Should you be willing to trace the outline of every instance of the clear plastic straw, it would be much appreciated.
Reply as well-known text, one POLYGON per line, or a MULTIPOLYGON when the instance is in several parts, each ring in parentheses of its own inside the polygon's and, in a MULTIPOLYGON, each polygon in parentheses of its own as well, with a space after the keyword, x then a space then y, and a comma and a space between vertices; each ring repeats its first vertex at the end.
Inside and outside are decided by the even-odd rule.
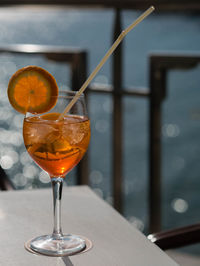
POLYGON ((121 33, 113 44, 110 48, 97 66, 93 71, 77 93, 67 106, 64 111, 60 116, 59 119, 62 119, 65 115, 65 114, 69 112, 69 111, 76 102, 80 96, 85 90, 88 86, 89 84, 96 75, 107 60, 123 39, 131 30, 143 20, 155 10, 154 6, 152 6, 149 8, 141 15, 130 25, 124 30, 121 33))

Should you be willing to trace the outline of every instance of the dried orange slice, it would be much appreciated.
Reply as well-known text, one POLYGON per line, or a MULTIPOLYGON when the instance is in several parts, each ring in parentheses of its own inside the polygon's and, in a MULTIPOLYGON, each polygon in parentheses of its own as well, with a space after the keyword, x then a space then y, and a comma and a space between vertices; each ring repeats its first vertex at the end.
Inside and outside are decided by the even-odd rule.
POLYGON ((18 70, 11 78, 9 82, 7 91, 9 100, 14 109, 24 114, 27 112, 34 113, 43 113, 48 111, 56 104, 58 93, 58 87, 55 79, 50 73, 43 69, 37 66, 28 66, 18 70))

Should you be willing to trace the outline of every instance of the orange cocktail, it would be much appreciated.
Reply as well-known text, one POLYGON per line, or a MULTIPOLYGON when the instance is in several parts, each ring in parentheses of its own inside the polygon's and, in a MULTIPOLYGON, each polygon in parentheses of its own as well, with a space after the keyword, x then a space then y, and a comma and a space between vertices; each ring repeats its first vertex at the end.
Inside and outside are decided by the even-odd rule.
POLYGON ((85 238, 72 234, 63 234, 61 226, 61 207, 62 189, 64 177, 71 169, 77 165, 84 155, 88 147, 90 139, 90 122, 87 113, 84 95, 80 93, 79 97, 70 110, 66 111, 66 108, 78 92, 70 91, 59 91, 55 78, 45 70, 36 66, 28 66, 17 71, 11 78, 8 85, 8 97, 11 104, 17 111, 24 114, 23 135, 26 148, 33 160, 44 170, 48 173, 51 179, 53 194, 54 224, 53 233, 48 235, 42 235, 35 238, 25 244, 27 248, 41 254, 53 256, 62 256, 71 255, 83 250, 86 246, 85 238))
POLYGON ((49 173, 50 177, 58 176, 63 177, 81 160, 86 151, 89 144, 90 136, 90 122, 87 117, 75 115, 65 115, 64 119, 60 121, 58 119, 60 114, 56 113, 52 113, 44 115, 25 118, 23 130, 24 140, 25 145, 28 152, 35 162, 43 169, 49 173))
MULTIPOLYGON (((59 91, 57 96, 50 96, 52 98, 56 97, 56 101, 53 100, 49 101, 55 103, 49 111, 42 114, 26 112, 24 119, 23 130, 24 143, 28 152, 34 161, 44 170, 48 173, 51 179, 54 203, 54 227, 52 235, 45 235, 37 237, 31 240, 30 244, 30 248, 36 252, 53 256, 61 256, 74 254, 84 249, 86 245, 84 239, 76 235, 69 234, 65 235, 62 233, 60 212, 61 208, 61 199, 63 180, 65 176, 71 169, 77 165, 84 155, 88 147, 90 139, 90 122, 87 113, 84 97, 83 93, 68 114, 63 115, 63 111, 76 94, 76 92, 68 91, 59 91)), ((36 95, 35 96, 35 102, 41 102, 41 97, 36 95)))

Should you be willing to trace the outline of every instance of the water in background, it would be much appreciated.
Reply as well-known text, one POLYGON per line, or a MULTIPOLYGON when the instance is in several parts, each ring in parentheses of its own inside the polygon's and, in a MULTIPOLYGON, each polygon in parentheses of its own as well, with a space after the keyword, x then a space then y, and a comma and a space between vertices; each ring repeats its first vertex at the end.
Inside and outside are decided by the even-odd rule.
MULTIPOLYGON (((200 81, 199 68, 185 72, 175 71, 168 76, 168 94, 163 107, 163 124, 162 128, 163 144, 163 227, 168 228, 191 223, 200 220, 199 208, 200 170, 199 163, 200 147, 199 143, 200 121, 200 81)), ((112 10, 34 9, 13 9, 0 9, 0 46, 14 43, 59 45, 80 47, 88 51, 89 60, 88 65, 90 74, 112 43, 111 35, 114 14, 112 10)), ((18 68, 31 64, 38 65, 45 68, 54 75, 60 87, 69 87, 69 71, 67 65, 46 62, 44 58, 37 56, 16 56, 4 54, 0 56, 0 82, 1 88, 0 111, 0 162, 18 189, 28 189, 49 186, 49 179, 29 158, 24 148, 21 131, 23 116, 15 112, 8 103, 6 89, 9 78, 18 68)), ((158 14, 154 13, 130 33, 124 41, 124 50, 125 56, 123 64, 124 68, 123 78, 124 86, 148 87, 148 54, 153 51, 198 51, 200 42, 200 17, 196 15, 158 14)), ((124 215, 132 222, 143 228, 147 223, 147 197, 148 175, 147 155, 148 141, 147 137, 148 115, 148 100, 144 99, 125 97, 123 102, 124 106, 124 122, 123 126, 124 142, 124 215)), ((112 102, 109 96, 90 95, 90 114, 92 125, 92 136, 90 148, 91 167, 90 174, 91 185, 98 194, 111 203, 112 199, 111 182, 111 165, 112 161, 110 148, 111 144, 111 124, 112 102)), ((111 83, 111 60, 109 60, 95 79, 96 82, 111 83)), ((123 14, 123 27, 129 25, 140 13, 126 10, 123 14)), ((74 184, 73 172, 68 179, 69 184, 74 184)))

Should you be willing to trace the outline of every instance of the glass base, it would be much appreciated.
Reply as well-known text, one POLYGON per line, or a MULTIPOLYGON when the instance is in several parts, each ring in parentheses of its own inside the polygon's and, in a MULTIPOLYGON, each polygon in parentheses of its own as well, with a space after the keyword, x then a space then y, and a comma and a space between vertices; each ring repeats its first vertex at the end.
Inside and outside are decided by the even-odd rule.
POLYGON ((68 255, 66 256, 72 255, 81 251, 86 248, 86 245, 85 240, 78 236, 69 234, 70 235, 64 235, 58 238, 53 236, 54 235, 45 235, 37 237, 30 242, 30 247, 34 252, 46 255, 53 256, 63 256, 68 255))

